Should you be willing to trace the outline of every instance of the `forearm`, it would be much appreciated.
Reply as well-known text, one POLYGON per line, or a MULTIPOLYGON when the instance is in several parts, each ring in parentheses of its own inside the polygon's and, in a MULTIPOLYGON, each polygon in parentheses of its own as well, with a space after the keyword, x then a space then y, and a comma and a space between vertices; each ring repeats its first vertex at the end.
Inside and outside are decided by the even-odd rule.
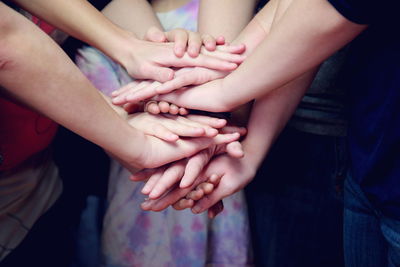
POLYGON ((357 36, 366 26, 353 23, 343 17, 325 0, 297 0, 292 3, 279 21, 272 28, 268 35, 240 67, 225 78, 221 94, 224 95, 228 94, 234 96, 227 105, 232 106, 237 106, 252 99, 260 97, 290 81, 316 66, 337 50, 357 36), (247 80, 245 91, 240 86, 242 80, 247 80), (254 73, 262 73, 257 79, 253 79, 254 73))
POLYGON ((143 38, 146 32, 150 27, 154 26, 162 30, 162 27, 151 5, 145 0, 114 0, 108 4, 102 11, 103 14, 120 27, 130 31, 140 38, 143 38))
POLYGON ((127 158, 135 158, 134 152, 128 151, 128 147, 134 147, 133 143, 138 142, 141 136, 113 111, 104 101, 97 91, 56 44, 36 27, 21 16, 0 3, 0 11, 2 18, 0 25, 0 63, 0 85, 13 97, 91 141, 114 153, 127 158))
POLYGON ((257 0, 217 0, 219 1, 212 0, 201 0, 200 4, 198 20, 198 28, 199 32, 209 34, 215 37, 224 36, 226 40, 230 42, 236 38, 241 31, 253 17, 255 7, 257 0))
POLYGON ((135 37, 131 32, 122 29, 106 18, 102 13, 97 10, 88 2, 84 0, 71 0, 67 1, 61 0, 13 0, 17 3, 30 12, 43 19, 72 36, 85 42, 99 49, 117 61, 124 56, 125 51, 123 49, 127 43, 132 41, 135 37))
POLYGON ((245 154, 250 156, 253 167, 257 169, 262 162, 265 156, 296 108, 312 81, 316 73, 316 69, 308 72, 294 82, 288 84, 282 87, 277 89, 270 93, 255 101, 250 118, 248 126, 248 133, 243 143, 245 154))

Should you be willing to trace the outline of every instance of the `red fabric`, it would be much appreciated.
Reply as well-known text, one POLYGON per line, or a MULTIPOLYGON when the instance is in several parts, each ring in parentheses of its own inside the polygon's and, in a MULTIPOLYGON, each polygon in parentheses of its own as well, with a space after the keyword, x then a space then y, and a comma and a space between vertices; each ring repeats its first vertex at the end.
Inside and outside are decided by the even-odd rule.
POLYGON ((0 152, 3 158, 3 162, 0 165, 0 171, 9 170, 17 166, 25 160, 36 153, 41 151, 47 147, 51 142, 57 130, 57 124, 51 120, 31 110, 18 105, 4 99, 0 98, 0 152))
MULTIPOLYGON (((51 142, 57 130, 57 124, 51 120, 29 109, 2 98, 0 98, 0 155, 2 156, 3 160, 0 165, 0 171, 10 170, 16 167, 31 156, 45 149, 51 142)), ((49 34, 55 30, 53 26, 33 16, 30 19, 45 32, 49 34)))
POLYGON ((31 20, 37 25, 45 32, 48 34, 51 34, 56 28, 53 26, 49 24, 43 20, 40 19, 34 16, 32 16, 31 20))

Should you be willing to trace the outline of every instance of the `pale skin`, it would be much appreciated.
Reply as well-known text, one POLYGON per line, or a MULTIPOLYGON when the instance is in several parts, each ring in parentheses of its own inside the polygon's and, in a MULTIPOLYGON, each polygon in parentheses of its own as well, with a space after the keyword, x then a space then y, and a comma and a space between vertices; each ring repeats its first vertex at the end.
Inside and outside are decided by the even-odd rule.
MULTIPOLYGON (((312 68, 314 64, 339 48, 344 44, 348 42, 363 30, 367 26, 355 24, 345 19, 339 14, 326 2, 322 3, 318 1, 305 1, 302 5, 297 3, 287 3, 287 9, 271 30, 268 37, 268 42, 263 43, 255 50, 258 56, 256 57, 248 56, 252 64, 247 65, 250 70, 252 66, 257 66, 256 58, 260 58, 260 55, 267 55, 271 60, 275 57, 272 56, 273 48, 279 51, 280 44, 291 52, 288 57, 283 57, 282 63, 277 61, 270 61, 278 63, 271 64, 271 68, 263 66, 263 69, 272 69, 274 74, 270 78, 272 82, 266 82, 262 85, 268 89, 280 79, 289 81, 293 78, 295 78, 297 73, 301 74, 301 70, 307 70, 307 68, 312 68), (310 18, 302 20, 298 29, 298 22, 291 26, 292 16, 301 11, 306 12, 307 7, 312 14, 310 18), (313 21, 319 19, 324 22, 322 28, 314 31, 310 31, 318 34, 305 34, 309 31, 299 31, 299 28, 307 29, 314 29, 313 21), (305 45, 294 45, 290 41, 293 36, 300 38, 300 32, 305 41, 305 45), (294 62, 304 62, 301 66, 294 64, 289 65, 291 59, 294 62), (320 10, 325 18, 325 20, 318 14, 314 13, 314 10, 320 10), (270 53, 258 50, 259 47, 266 49, 271 49, 270 53), (317 8, 311 9, 307 6, 310 4, 315 4, 317 8), (322 51, 315 52, 317 45, 322 51), (278 67, 282 67, 281 72, 277 71, 278 67), (343 31, 341 34, 337 34, 337 31, 343 31), (288 37, 283 33, 288 31, 288 37), (324 46, 327 42, 332 42, 328 45, 324 46), (290 74, 285 73, 286 69, 290 74), (313 49, 314 53, 310 53, 313 49), (295 60, 300 58, 300 61, 295 60), (306 59, 304 55, 309 58, 306 59)), ((277 115, 278 120, 270 123, 269 127, 275 128, 269 134, 270 138, 265 138, 271 143, 281 127, 275 127, 287 121, 283 115, 285 111, 283 104, 291 106, 299 100, 302 93, 311 81, 312 71, 298 78, 284 87, 290 89, 279 89, 275 92, 283 92, 282 95, 287 95, 280 101, 275 101, 269 105, 276 108, 268 112, 277 115), (300 94, 298 98, 289 98, 292 93, 300 94), (295 85, 300 86, 297 90, 291 90, 295 85), (304 86, 301 85, 303 80, 304 86)), ((222 175, 221 181, 217 188, 209 195, 200 200, 193 209, 194 212, 201 212, 217 201, 221 198, 243 187, 241 183, 231 183, 235 180, 226 179, 231 182, 223 186, 222 179, 225 177, 232 177, 239 172, 245 177, 240 168, 232 174, 226 173, 222 175)), ((165 199, 146 203, 146 208, 158 210, 163 208, 177 200, 188 192, 174 191, 163 198, 165 199)), ((247 139, 251 144, 251 139, 258 140, 251 135, 259 130, 252 131, 250 120, 249 133, 243 144, 245 155, 247 155, 246 151, 252 147, 246 144, 247 139)), ((255 82, 248 83, 255 91, 261 90, 262 78, 267 76, 263 76, 255 82)), ((225 160, 220 157, 216 159, 217 165, 223 166, 229 163, 233 159, 225 160)), ((184 200, 174 205, 178 208, 189 207, 188 201, 184 200)), ((248 61, 247 59, 238 70, 231 74, 234 78, 234 73, 246 73, 242 68, 248 61)), ((191 89, 177 97, 184 102, 185 94, 193 89, 191 89)), ((270 145, 266 145, 264 149, 256 148, 260 151, 267 151, 270 145)), ((230 169, 236 166, 241 166, 239 162, 230 165, 230 169)), ((214 161, 206 168, 212 169, 214 161)), ((247 162, 245 166, 252 166, 252 164, 247 162)), ((227 104, 222 110, 229 109, 227 104)), ((252 178, 247 178, 244 185, 252 178)), ((259 114, 269 114, 265 111, 259 114)), ((252 113, 252 118, 257 117, 252 113)), ((254 162, 260 161, 255 158, 254 162)), ((233 90, 236 88, 232 85, 233 90)), ((218 90, 218 87, 213 89, 218 90)), ((261 144, 257 141, 256 144, 261 144)), ((266 131, 259 131, 264 133, 266 131)), ((256 110, 257 104, 254 109, 256 110)))
MULTIPOLYGON (((150 198, 156 198, 165 193, 174 183, 179 182, 179 187, 184 188, 189 187, 204 167, 214 155, 227 151, 230 156, 238 158, 243 157, 243 152, 240 143, 236 142, 225 146, 222 150, 218 147, 206 149, 187 160, 175 163, 169 167, 163 167, 157 170, 147 170, 143 172, 135 174, 133 177, 135 181, 141 180, 150 177, 141 193, 148 194, 150 198)), ((256 1, 219 1, 218 3, 211 1, 201 1, 199 15, 199 31, 208 32, 215 36, 221 35, 223 33, 228 41, 233 40, 236 36, 248 22, 251 19, 256 1)), ((186 79, 188 84, 201 84, 212 79, 224 77, 229 73, 226 72, 215 71, 203 68, 195 68, 195 71, 182 69, 177 71, 175 77, 186 79), (191 76, 196 79, 194 81, 191 76)), ((167 112, 177 113, 177 107, 164 102, 160 102, 149 106, 148 108, 152 113, 167 112)), ((200 185, 196 195, 210 192, 214 184, 208 183, 200 185)), ((129 93, 130 85, 123 88, 112 95, 124 97, 124 92, 129 93)), ((221 210, 222 204, 213 206, 216 215, 221 210)), ((153 87, 158 83, 152 83, 153 87)), ((142 83, 139 87, 143 86, 142 83)))
MULTIPOLYGON (((246 49, 252 51, 238 68, 222 79, 217 79, 205 84, 185 90, 180 90, 157 98, 185 108, 207 110, 216 112, 229 111, 242 104, 266 94, 314 68, 329 56, 350 41, 367 27, 364 25, 358 25, 341 16, 326 0, 301 0, 290 3, 281 17, 268 34, 268 38, 265 38, 265 33, 261 33, 258 37, 254 35, 258 28, 267 29, 266 25, 271 19, 271 14, 274 1, 270 1, 259 13, 235 41, 246 44, 246 49), (261 69, 263 74, 254 79, 254 73, 259 73, 261 69), (246 90, 241 89, 244 79, 246 83, 246 90), (259 43, 250 40, 254 39, 262 40, 259 43), (302 64, 293 64, 293 62, 302 62, 302 64), (253 51, 254 43, 258 45, 253 51), (247 37, 248 33, 251 37, 247 37)), ((154 90, 154 95, 165 91, 169 92, 177 87, 171 86, 167 89, 159 88, 154 90)), ((141 97, 137 97, 134 101, 138 101, 141 97)))
POLYGON ((99 49, 105 53, 126 68, 129 74, 137 78, 151 79, 161 81, 166 81, 173 78, 174 73, 170 67, 195 66, 203 66, 215 69, 226 70, 230 70, 235 69, 237 65, 235 61, 242 61, 239 55, 231 55, 231 58, 225 54, 211 52, 207 55, 200 55, 194 59, 185 53, 182 57, 178 57, 174 54, 173 49, 174 45, 171 43, 157 43, 149 42, 138 39, 134 33, 117 26, 109 20, 86 1, 80 0, 67 1, 57 0, 53 1, 41 0, 17 0, 15 2, 34 14, 44 19, 58 28, 75 37, 99 49))
MULTIPOLYGON (((165 164, 193 154, 221 140, 217 140, 206 137, 186 140, 178 140, 172 144, 137 130, 128 124, 108 105, 97 91, 63 52, 51 39, 30 22, 0 2, 0 12, 2 16, 0 23, 1 38, 0 43, 0 85, 4 88, 1 93, 14 100, 25 104, 100 146, 119 158, 128 165, 135 168, 151 167, 160 166, 165 164), (165 151, 162 155, 157 151, 165 151)), ((227 142, 234 141, 237 136, 233 138, 227 142)))

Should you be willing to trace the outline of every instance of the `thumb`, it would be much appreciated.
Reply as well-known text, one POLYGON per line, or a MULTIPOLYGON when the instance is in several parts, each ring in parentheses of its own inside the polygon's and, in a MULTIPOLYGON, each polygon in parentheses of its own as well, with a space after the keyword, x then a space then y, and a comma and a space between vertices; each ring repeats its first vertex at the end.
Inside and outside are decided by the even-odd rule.
POLYGON ((157 28, 158 27, 153 26, 149 28, 149 29, 146 33, 144 37, 144 40, 154 42, 163 42, 167 41, 167 38, 164 32, 157 28))

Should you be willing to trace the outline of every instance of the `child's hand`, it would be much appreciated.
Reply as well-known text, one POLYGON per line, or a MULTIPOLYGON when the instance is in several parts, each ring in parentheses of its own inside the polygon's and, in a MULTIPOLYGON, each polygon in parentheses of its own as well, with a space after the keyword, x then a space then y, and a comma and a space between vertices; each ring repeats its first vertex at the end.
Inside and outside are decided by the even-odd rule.
POLYGON ((225 39, 221 36, 215 39, 213 36, 206 34, 201 35, 201 34, 197 32, 193 32, 185 29, 180 28, 171 30, 167 32, 163 32, 156 27, 151 27, 146 33, 144 39, 148 41, 157 42, 174 42, 174 52, 177 57, 182 57, 186 51, 192 57, 197 57, 200 52, 201 46, 203 46, 209 51, 214 51, 217 45, 221 45, 225 44, 225 39))
POLYGON ((225 77, 230 72, 218 71, 200 67, 187 67, 175 71, 175 77, 171 80, 164 83, 146 81, 139 83, 131 83, 126 85, 120 89, 113 92, 112 94, 113 100, 113 104, 120 105, 128 103, 137 103, 141 101, 149 99, 160 94, 166 94, 178 89, 193 85, 200 85, 207 82, 225 77))
POLYGON ((226 123, 226 120, 206 116, 196 115, 192 115, 188 117, 166 115, 153 115, 146 112, 142 113, 136 113, 129 115, 127 119, 129 124, 148 135, 152 135, 166 141, 173 142, 177 141, 181 135, 181 137, 198 137, 202 136, 207 137, 215 137, 218 133, 218 129, 224 127, 226 123))
MULTIPOLYGON (((158 43, 141 40, 134 38, 130 38, 125 46, 121 46, 121 51, 115 51, 113 58, 125 68, 129 75, 137 79, 149 79, 164 82, 174 78, 174 71, 170 67, 178 67, 199 66, 217 70, 230 71, 234 70, 245 58, 243 55, 217 50, 216 51, 201 53, 194 59, 186 53, 181 57, 177 57, 173 52, 174 43, 158 43)), ((243 46, 235 48, 244 50, 243 46)))
POLYGON ((221 153, 228 152, 230 156, 237 157, 243 157, 243 151, 239 142, 233 142, 229 144, 216 145, 203 150, 190 158, 178 161, 173 163, 168 166, 163 166, 157 169, 151 170, 144 170, 135 174, 130 178, 134 181, 139 181, 148 180, 142 190, 142 193, 148 195, 150 199, 156 199, 162 196, 167 191, 171 189, 175 184, 179 183, 179 188, 187 188, 191 186, 212 157, 221 153))
MULTIPOLYGON (((149 169, 137 172, 130 178, 135 181, 141 181, 148 180, 142 190, 142 193, 149 195, 150 199, 155 199, 161 196, 175 184, 179 182, 179 188, 187 188, 191 186, 212 157, 226 152, 230 156, 238 158, 243 157, 244 153, 240 143, 238 142, 232 142, 228 144, 215 145, 201 151, 195 155, 187 159, 181 160, 168 166, 163 166, 157 169, 149 169)), ((227 130, 223 130, 222 132, 229 133, 237 132, 243 135, 246 133, 246 129, 235 127, 227 127, 227 130)))
MULTIPOLYGON (((152 114, 168 113, 169 114, 176 115, 178 114, 184 116, 189 114, 189 112, 187 109, 179 107, 173 104, 168 103, 164 101, 157 102, 159 101, 149 100, 151 101, 146 102, 145 105, 144 110, 152 114)), ((133 103, 129 103, 133 105, 135 104, 133 103)))
MULTIPOLYGON (((190 208, 192 208, 196 201, 200 200, 202 198, 206 195, 210 194, 212 192, 219 181, 213 181, 215 182, 208 181, 200 184, 192 191, 188 193, 186 197, 173 204, 172 207, 177 210, 182 210, 190 208)), ((215 218, 218 214, 222 212, 224 208, 223 201, 221 200, 215 204, 208 209, 208 216, 210 219, 215 218)))
POLYGON ((232 194, 240 190, 248 183, 252 180, 256 172, 256 166, 247 154, 242 158, 233 158, 227 155, 221 155, 215 158, 210 162, 202 173, 191 187, 185 188, 176 188, 171 190, 158 199, 145 201, 141 206, 146 210, 159 211, 165 209, 170 205, 174 205, 179 208, 189 206, 192 200, 180 202, 181 199, 184 198, 200 184, 206 182, 217 181, 212 192, 206 195, 195 203, 192 209, 192 212, 199 213, 211 207, 223 198, 232 194))

